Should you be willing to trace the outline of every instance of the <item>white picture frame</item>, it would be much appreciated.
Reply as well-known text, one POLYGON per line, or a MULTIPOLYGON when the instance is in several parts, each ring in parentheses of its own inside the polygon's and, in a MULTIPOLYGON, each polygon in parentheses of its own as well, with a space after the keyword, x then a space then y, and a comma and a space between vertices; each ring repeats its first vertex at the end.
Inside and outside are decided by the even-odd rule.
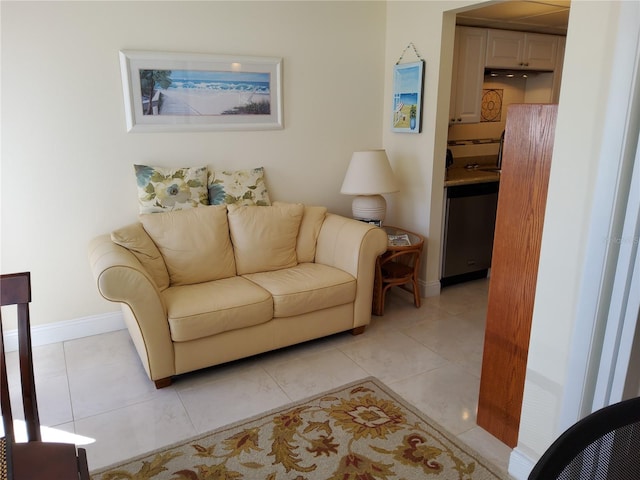
POLYGON ((120 54, 120 61, 124 99, 126 126, 127 132, 150 132, 232 130, 270 130, 283 128, 282 107, 282 57, 256 57, 187 53, 180 53, 122 50, 120 54))

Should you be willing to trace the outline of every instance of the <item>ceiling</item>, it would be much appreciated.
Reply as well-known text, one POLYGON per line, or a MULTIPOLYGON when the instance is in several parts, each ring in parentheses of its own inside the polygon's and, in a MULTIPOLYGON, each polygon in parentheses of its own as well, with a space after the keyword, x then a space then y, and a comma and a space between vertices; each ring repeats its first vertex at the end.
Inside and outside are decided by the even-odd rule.
POLYGON ((535 32, 541 33, 566 35, 570 8, 570 0, 541 0, 527 1, 508 1, 490 4, 490 5, 458 13, 456 23, 460 25, 535 32))

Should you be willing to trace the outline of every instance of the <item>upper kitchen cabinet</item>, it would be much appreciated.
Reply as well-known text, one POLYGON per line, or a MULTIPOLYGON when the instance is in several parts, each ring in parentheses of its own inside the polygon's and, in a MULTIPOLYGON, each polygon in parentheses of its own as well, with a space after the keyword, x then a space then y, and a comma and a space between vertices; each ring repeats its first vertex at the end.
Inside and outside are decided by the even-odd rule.
POLYGON ((457 27, 454 46, 454 59, 450 111, 450 123, 479 123, 481 116, 481 99, 487 41, 487 29, 468 27, 457 27))
POLYGON ((485 67, 490 68, 497 68, 527 70, 552 71, 557 68, 557 60, 559 48, 559 36, 533 33, 489 29, 487 35, 486 58, 485 67))

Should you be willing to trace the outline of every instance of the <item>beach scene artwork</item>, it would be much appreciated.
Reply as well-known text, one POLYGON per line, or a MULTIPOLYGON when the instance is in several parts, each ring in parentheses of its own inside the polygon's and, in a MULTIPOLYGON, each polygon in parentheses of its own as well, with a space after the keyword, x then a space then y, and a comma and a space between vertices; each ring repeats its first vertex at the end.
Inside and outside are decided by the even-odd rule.
POLYGON ((140 76, 140 98, 143 115, 178 116, 271 115, 271 76, 269 72, 244 72, 201 70, 164 70, 142 69, 138 71, 140 76))
POLYGON ((394 66, 393 114, 393 119, 392 130, 397 132, 420 133, 420 126, 424 62, 420 61, 406 64, 399 64, 394 66))
POLYGON ((120 60, 127 132, 143 132, 261 130, 283 129, 282 83, 282 58, 220 55, 201 53, 187 53, 122 50, 120 54, 120 60))

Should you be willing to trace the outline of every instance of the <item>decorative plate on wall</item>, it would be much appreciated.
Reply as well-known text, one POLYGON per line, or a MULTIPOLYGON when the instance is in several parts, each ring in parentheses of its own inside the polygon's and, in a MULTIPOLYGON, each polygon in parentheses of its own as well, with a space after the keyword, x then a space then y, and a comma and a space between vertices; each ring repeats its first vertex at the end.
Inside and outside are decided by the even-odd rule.
POLYGON ((503 89, 483 89, 483 92, 481 108, 481 122, 501 122, 501 116, 503 96, 503 89))

